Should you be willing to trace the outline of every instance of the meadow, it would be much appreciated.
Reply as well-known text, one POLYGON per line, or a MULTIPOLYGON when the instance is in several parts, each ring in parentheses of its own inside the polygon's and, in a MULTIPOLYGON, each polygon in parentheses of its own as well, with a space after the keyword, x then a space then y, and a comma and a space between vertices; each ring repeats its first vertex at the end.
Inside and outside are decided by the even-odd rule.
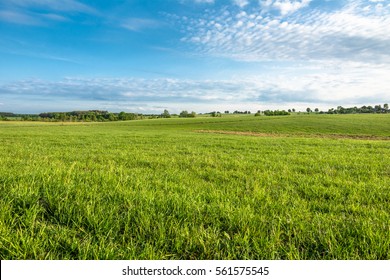
POLYGON ((202 117, 191 119, 161 119, 100 123, 73 123, 0 122, 0 259, 376 259, 390 259, 390 114, 326 115, 304 114, 278 117, 224 116, 220 118, 202 117))

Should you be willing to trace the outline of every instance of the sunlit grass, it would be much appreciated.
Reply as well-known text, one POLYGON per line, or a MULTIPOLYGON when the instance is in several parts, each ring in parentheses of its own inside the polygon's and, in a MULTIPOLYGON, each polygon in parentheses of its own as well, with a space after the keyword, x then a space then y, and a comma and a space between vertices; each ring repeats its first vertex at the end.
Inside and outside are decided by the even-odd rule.
POLYGON ((237 117, 153 120, 92 124, 69 126, 14 122, 0 123, 0 258, 5 259, 390 259, 390 141, 383 139, 347 139, 326 137, 316 138, 311 135, 349 134, 383 137, 389 136, 390 117, 386 115, 356 115, 352 116, 337 116, 237 117), (221 130, 287 134, 288 137, 262 137, 195 132, 198 130, 221 130))

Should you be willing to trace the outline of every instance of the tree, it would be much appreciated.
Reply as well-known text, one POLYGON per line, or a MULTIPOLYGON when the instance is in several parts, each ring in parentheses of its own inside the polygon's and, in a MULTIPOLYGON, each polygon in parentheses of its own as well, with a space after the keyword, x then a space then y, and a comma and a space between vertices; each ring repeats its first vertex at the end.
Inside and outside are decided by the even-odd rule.
POLYGON ((112 113, 109 113, 108 116, 109 121, 116 121, 117 120, 116 116, 112 113))
POLYGON ((196 114, 193 110, 191 113, 187 113, 189 112, 185 110, 181 112, 179 116, 181 118, 192 118, 196 117, 196 114))
POLYGON ((126 113, 123 111, 118 114, 118 119, 121 120, 126 120, 126 113))
POLYGON ((168 110, 165 109, 163 113, 161 115, 162 118, 171 118, 171 116, 168 110))
POLYGON ((317 108, 315 108, 315 112, 318 113, 319 111, 319 109, 317 108))
POLYGON ((281 116, 290 115, 290 113, 284 110, 274 110, 276 111, 269 110, 265 110, 264 113, 265 116, 281 116))
POLYGON ((184 110, 180 113, 179 117, 184 118, 188 116, 188 111, 184 110))
POLYGON ((389 112, 389 106, 386 102, 383 106, 383 107, 387 113, 388 110, 389 112))
POLYGON ((313 112, 312 111, 309 107, 306 109, 307 113, 313 112))

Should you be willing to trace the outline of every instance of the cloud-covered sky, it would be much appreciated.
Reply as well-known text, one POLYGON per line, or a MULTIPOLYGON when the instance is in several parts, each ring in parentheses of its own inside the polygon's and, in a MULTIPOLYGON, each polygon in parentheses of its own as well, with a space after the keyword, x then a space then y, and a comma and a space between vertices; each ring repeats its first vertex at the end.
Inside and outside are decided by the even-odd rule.
POLYGON ((104 109, 116 112, 122 111, 146 113, 158 113, 165 109, 175 112, 190 110, 201 112, 233 110, 285 109, 289 108, 304 109, 309 106, 325 109, 339 105, 354 106, 382 104, 390 102, 390 0, 149 0, 113 1, 49 0, 0 0, 0 111, 31 113, 50 111, 104 109))

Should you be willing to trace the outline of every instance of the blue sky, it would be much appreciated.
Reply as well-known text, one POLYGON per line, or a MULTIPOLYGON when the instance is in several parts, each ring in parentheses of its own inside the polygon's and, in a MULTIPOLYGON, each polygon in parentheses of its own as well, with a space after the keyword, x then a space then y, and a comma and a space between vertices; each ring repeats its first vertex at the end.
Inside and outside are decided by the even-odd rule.
POLYGON ((279 109, 317 107, 324 110, 336 106, 354 106, 382 104, 390 102, 390 0, 322 0, 122 0, 98 1, 76 0, 0 0, 0 111, 26 113, 96 109, 145 113, 159 113, 166 109, 176 113, 186 109, 201 112, 235 110, 279 109))

